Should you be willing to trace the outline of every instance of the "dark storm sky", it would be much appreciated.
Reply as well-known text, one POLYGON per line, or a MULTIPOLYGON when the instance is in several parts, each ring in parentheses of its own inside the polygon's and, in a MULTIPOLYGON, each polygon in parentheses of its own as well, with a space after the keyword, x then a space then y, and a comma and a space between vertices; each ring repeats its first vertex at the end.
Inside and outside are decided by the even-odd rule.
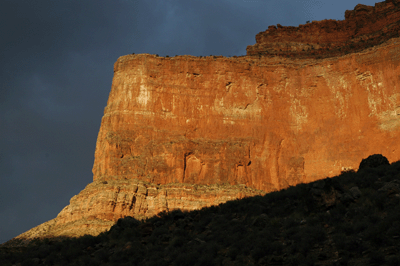
POLYGON ((375 5, 375 0, 345 0, 329 1, 307 0, 140 0, 39 0, 2 0, 0 7, 0 243, 55 217, 69 203, 69 199, 80 192, 92 179, 91 169, 93 164, 96 139, 104 109, 111 86, 114 62, 120 56, 132 53, 147 53, 172 56, 185 54, 196 55, 244 55, 246 46, 255 43, 255 35, 270 25, 297 26, 309 20, 335 19, 342 20, 346 9, 353 9, 360 1, 364 4, 375 5))

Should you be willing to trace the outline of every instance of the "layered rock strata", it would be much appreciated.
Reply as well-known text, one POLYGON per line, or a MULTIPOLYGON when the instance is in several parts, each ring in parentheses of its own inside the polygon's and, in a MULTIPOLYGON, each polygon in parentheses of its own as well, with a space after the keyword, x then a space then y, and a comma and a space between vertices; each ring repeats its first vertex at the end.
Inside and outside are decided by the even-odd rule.
MULTIPOLYGON (((314 22, 310 25, 293 29, 274 29, 258 35, 256 45, 248 49, 248 56, 227 58, 214 56, 208 57, 180 56, 165 58, 147 54, 122 56, 115 64, 113 83, 97 140, 93 170, 94 182, 86 187, 80 194, 72 198, 70 203, 56 218, 21 235, 18 239, 46 236, 96 234, 109 228, 117 219, 128 215, 141 218, 178 208, 190 210, 221 203, 232 199, 262 194, 298 184, 336 175, 343 171, 357 168, 361 159, 373 154, 383 154, 392 162, 400 159, 400 39, 391 35, 384 43, 342 56, 320 48, 326 58, 318 59, 305 53, 292 49, 296 55, 292 58, 281 56, 259 56, 283 43, 292 44, 291 40, 297 38, 292 32, 306 32, 307 27, 314 27, 320 32, 336 32, 323 23, 314 22)), ((323 41, 310 34, 309 42, 328 42, 338 39, 343 44, 333 44, 341 47, 355 36, 353 24, 357 25, 362 13, 379 26, 377 31, 396 28, 398 24, 397 1, 387 1, 371 7, 357 6, 354 11, 346 12, 346 19, 339 28, 340 35, 321 34, 323 41)), ((375 36, 375 31, 362 28, 361 36, 375 36)))
POLYGON ((399 37, 400 33, 400 0, 391 0, 383 2, 376 3, 375 6, 357 5, 354 10, 349 10, 345 12, 345 20, 341 21, 329 20, 315 21, 295 27, 284 27, 279 24, 277 26, 271 25, 267 30, 256 35, 256 44, 247 47, 247 55, 268 56, 280 56, 300 58, 323 58, 344 55, 350 53, 357 52, 369 47, 380 44, 394 37, 399 37))
POLYGON ((357 169, 360 159, 376 153, 383 154, 391 161, 400 159, 400 75, 400 44, 396 37, 383 45, 345 56, 321 60, 294 60, 278 57, 242 57, 238 58, 178 56, 173 58, 164 58, 146 54, 122 56, 115 64, 112 88, 98 137, 93 168, 94 180, 107 180, 111 178, 137 179, 156 184, 183 183, 208 185, 217 184, 243 185, 268 192, 338 174, 345 169, 357 169))
POLYGON ((248 196, 253 196, 263 194, 263 192, 242 186, 216 185, 208 186, 184 184, 168 184, 163 186, 147 183, 136 179, 132 180, 120 179, 119 180, 97 181, 92 182, 82 191, 70 200, 70 204, 61 211, 56 218, 38 226, 18 236, 18 239, 30 239, 38 237, 51 237, 68 236, 72 237, 81 236, 85 234, 97 235, 102 232, 107 230, 120 218, 130 216, 140 219, 152 216, 164 211, 168 212, 175 209, 192 210, 199 209, 203 207, 215 205, 231 200, 238 199, 248 196))

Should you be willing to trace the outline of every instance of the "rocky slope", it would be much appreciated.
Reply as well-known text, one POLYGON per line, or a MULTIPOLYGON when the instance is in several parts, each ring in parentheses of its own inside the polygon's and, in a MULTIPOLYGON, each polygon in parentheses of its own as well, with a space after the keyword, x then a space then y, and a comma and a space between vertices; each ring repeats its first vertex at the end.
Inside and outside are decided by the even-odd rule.
POLYGON ((156 185, 137 180, 124 180, 95 181, 91 183, 82 191, 70 200, 70 204, 61 211, 56 218, 38 226, 18 236, 17 239, 31 239, 39 237, 55 237, 64 236, 77 237, 85 234, 96 235, 107 230, 120 218, 128 216, 132 216, 138 219, 142 219, 153 216, 164 211, 170 211, 175 209, 190 210, 195 210, 203 207, 217 205, 224 202, 248 196, 253 196, 263 194, 263 191, 259 191, 241 186, 214 185, 210 186, 185 184, 178 184, 156 185))
POLYGON ((395 33, 400 19, 397 1, 387 1, 372 7, 358 6, 352 11, 346 11, 346 21, 336 23, 343 38, 336 38, 333 29, 325 26, 327 21, 294 28, 271 29, 257 36, 257 45, 248 48, 248 56, 227 58, 214 56, 206 57, 181 56, 165 58, 147 54, 122 56, 115 64, 113 83, 97 140, 93 170, 94 182, 86 187, 55 219, 22 234, 19 238, 31 238, 36 236, 97 234, 109 228, 117 219, 128 215, 139 218, 152 216, 160 211, 170 211, 177 208, 191 210, 224 202, 231 199, 260 194, 335 175, 344 170, 357 169, 360 159, 376 153, 384 154, 391 162, 400 159, 400 74, 400 40, 395 33), (374 34, 389 31, 382 44, 367 48, 360 46, 342 57, 318 47, 324 58, 319 60, 311 53, 296 52, 293 58, 282 56, 264 56, 263 49, 277 49, 281 43, 293 44, 294 32, 302 32, 310 38, 307 42, 333 43, 337 47, 344 47, 361 36, 367 36, 372 44, 376 44, 374 34), (320 32, 324 37, 322 41, 307 31, 320 32), (360 29, 360 18, 365 18, 363 25, 360 29), (330 42, 337 39, 342 43, 330 42))

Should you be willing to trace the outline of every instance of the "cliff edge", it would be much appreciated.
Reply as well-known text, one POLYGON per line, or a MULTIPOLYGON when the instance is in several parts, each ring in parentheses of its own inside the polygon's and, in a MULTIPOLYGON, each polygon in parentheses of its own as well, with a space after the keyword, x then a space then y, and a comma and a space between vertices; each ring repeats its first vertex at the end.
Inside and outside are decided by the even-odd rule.
POLYGON ((339 56, 360 51, 367 48, 381 44, 390 39, 399 37, 400 31, 400 0, 388 0, 384 2, 376 3, 375 6, 370 6, 359 4, 352 10, 346 10, 344 21, 330 20, 315 21, 295 27, 284 27, 279 24, 275 25, 269 26, 267 30, 256 35, 256 44, 247 47, 247 55, 252 56, 280 56, 298 58, 323 58, 339 56))

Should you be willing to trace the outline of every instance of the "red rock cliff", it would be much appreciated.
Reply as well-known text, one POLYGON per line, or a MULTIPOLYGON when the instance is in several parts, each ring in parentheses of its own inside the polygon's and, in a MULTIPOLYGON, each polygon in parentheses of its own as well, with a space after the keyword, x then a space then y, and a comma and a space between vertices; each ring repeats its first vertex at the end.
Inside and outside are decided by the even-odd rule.
POLYGON ((258 58, 247 57, 237 58, 180 56, 172 58, 163 58, 152 55, 133 55, 121 57, 116 63, 112 89, 102 122, 97 143, 93 170, 94 180, 116 178, 136 178, 156 184, 180 183, 199 184, 241 184, 268 192, 303 182, 308 182, 331 175, 339 174, 344 169, 356 169, 361 159, 373 153, 382 153, 392 161, 400 158, 400 144, 398 137, 400 128, 399 45, 396 39, 386 45, 346 56, 322 60, 292 60, 280 58, 258 58))
POLYGON ((360 4, 356 6, 354 10, 345 12, 345 20, 341 21, 331 20, 316 21, 295 27, 283 27, 279 24, 276 26, 270 26, 267 30, 256 35, 256 44, 247 47, 247 55, 272 56, 280 56, 302 58, 323 58, 342 55, 354 52, 357 52, 369 47, 380 44, 394 37, 399 37, 400 31, 400 0, 389 0, 384 2, 376 3, 374 7, 360 4))
POLYGON ((280 44, 287 44, 294 58, 280 56, 210 57, 181 56, 165 58, 147 54, 122 56, 115 64, 113 84, 97 140, 93 170, 94 182, 90 184, 65 207, 56 218, 21 235, 19 239, 41 236, 96 234, 109 228, 117 219, 128 215, 141 218, 177 208, 192 210, 238 198, 260 194, 335 175, 344 170, 357 169, 361 159, 376 153, 384 154, 391 162, 400 160, 400 39, 394 36, 399 24, 398 1, 389 1, 370 7, 359 5, 352 11, 346 11, 346 20, 341 22, 330 21, 316 22, 295 28, 270 29, 257 35, 257 44, 248 48, 248 54, 276 53, 280 44), (374 44, 376 33, 390 32, 384 43, 357 51, 350 49, 348 55, 338 56, 327 47, 345 47, 349 42, 367 36, 374 44), (308 53, 296 50, 300 43, 322 44, 318 50, 326 59, 316 59, 312 52, 308 58, 308 53))

